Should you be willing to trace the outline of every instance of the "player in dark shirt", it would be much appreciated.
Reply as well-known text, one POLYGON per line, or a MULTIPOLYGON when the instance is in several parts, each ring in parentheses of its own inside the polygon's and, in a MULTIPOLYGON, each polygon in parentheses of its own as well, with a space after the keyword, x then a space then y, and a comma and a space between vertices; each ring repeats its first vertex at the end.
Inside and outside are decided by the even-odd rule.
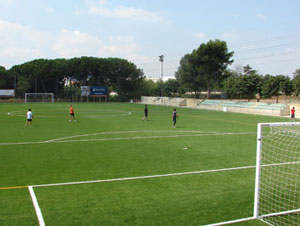
POLYGON ((144 110, 144 115, 143 120, 145 120, 145 118, 148 122, 148 108, 146 104, 144 110))
POLYGON ((177 109, 174 109, 172 115, 173 123, 173 127, 176 128, 176 120, 178 116, 176 110, 177 109))

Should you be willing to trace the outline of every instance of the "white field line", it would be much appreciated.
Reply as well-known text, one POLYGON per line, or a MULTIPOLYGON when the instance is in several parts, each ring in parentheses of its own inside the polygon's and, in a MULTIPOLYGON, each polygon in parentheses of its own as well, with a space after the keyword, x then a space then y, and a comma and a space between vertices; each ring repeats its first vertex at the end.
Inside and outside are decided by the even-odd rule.
POLYGON ((162 177, 179 176, 183 175, 200 174, 207 173, 220 172, 238 170, 247 169, 251 168, 255 168, 255 166, 246 166, 242 167, 229 168, 219 169, 208 170, 198 171, 185 172, 177 173, 167 174, 151 175, 147 176, 129 177, 121 178, 107 179, 99 180, 85 181, 75 182, 57 183, 51 184, 33 185, 30 186, 34 187, 40 187, 59 186, 69 185, 82 184, 96 183, 109 182, 121 181, 136 180, 143 179, 158 178, 162 177))
MULTIPOLYGON (((97 180, 90 181, 72 182, 62 183, 48 184, 36 185, 28 186, 29 191, 32 199, 39 223, 40 226, 45 226, 45 223, 40 209, 38 203, 37 199, 33 190, 33 187, 41 187, 60 186, 84 184, 95 183, 107 182, 124 181, 155 178, 163 177, 178 176, 185 175, 198 174, 207 173, 220 172, 247 169, 254 168, 257 166, 253 165, 255 166, 247 166, 241 167, 229 168, 210 170, 197 171, 187 172, 168 174, 155 175, 147 176, 134 177, 120 178, 111 179, 97 180)), ((237 223, 256 219, 255 217, 247 217, 249 218, 245 218, 234 220, 211 224, 205 225, 203 226, 218 226, 237 223)), ((294 164, 300 164, 300 161, 296 162, 292 162, 280 163, 273 164, 263 165, 263 167, 277 166, 281 165, 294 164)), ((294 212, 296 211, 292 211, 290 212, 294 212)))
MULTIPOLYGON (((106 182, 123 181, 134 180, 143 179, 158 178, 163 177, 178 176, 196 174, 212 173, 216 172, 220 172, 238 170, 256 168, 256 164, 252 166, 246 166, 230 168, 217 169, 207 170, 197 171, 185 172, 166 174, 152 175, 146 176, 130 177, 120 178, 108 179, 96 180, 86 181, 72 182, 58 183, 48 184, 34 185, 30 185, 33 187, 43 187, 56 186, 73 185, 78 184, 99 183, 106 182)), ((279 163, 262 165, 262 167, 268 167, 284 165, 293 164, 300 164, 300 160, 296 162, 291 162, 279 163)))
POLYGON ((249 218, 245 218, 234 220, 223 222, 211 224, 203 225, 201 226, 217 226, 231 224, 242 222, 257 219, 253 217, 247 217, 249 218))
POLYGON ((187 137, 191 137, 210 136, 214 136, 233 135, 243 135, 256 134, 254 133, 245 132, 243 133, 218 133, 210 134, 195 134, 185 135, 187 134, 179 135, 175 135, 155 136, 148 136, 132 137, 106 138, 90 139, 70 140, 58 140, 59 138, 52 140, 45 141, 27 142, 18 142, 4 143, 0 143, 0 146, 9 145, 17 145, 36 144, 42 144, 61 143, 81 142, 101 141, 106 141, 125 140, 132 140, 149 139, 153 139, 170 138, 187 137))
MULTIPOLYGON (((84 118, 98 118, 110 116, 109 117, 129 116, 132 115, 132 112, 122 111, 110 111, 114 113, 108 115, 109 111, 100 111, 98 112, 76 112, 76 115, 87 114, 100 114, 98 115, 85 115, 79 117, 84 118)), ((36 111, 34 116, 38 118, 58 117, 62 118, 67 118, 69 117, 69 113, 67 112, 56 112, 38 111, 37 113, 36 111), (47 115, 49 114, 65 114, 63 115, 47 115)), ((19 117, 24 117, 25 113, 22 112, 24 111, 14 111, 12 112, 8 112, 7 114, 8 116, 19 117), (19 114, 18 112, 23 113, 23 114, 19 114)))
POLYGON ((40 226, 45 226, 45 223, 43 218, 42 213, 40 208, 36 197, 32 186, 28 186, 28 189, 33 203, 35 210, 39 223, 40 226))
POLYGON ((106 132, 94 133, 78 135, 65 137, 57 138, 45 141, 48 142, 52 142, 62 140, 71 139, 81 137, 92 136, 101 135, 118 134, 125 134, 132 133, 147 132, 145 131, 117 131, 113 132, 106 132))
POLYGON ((117 134, 122 134, 139 133, 176 133, 192 133, 205 134, 209 133, 213 134, 217 134, 219 132, 196 131, 159 131, 147 130, 144 130, 140 131, 120 131, 106 132, 94 133, 78 135, 65 137, 57 138, 49 140, 46 142, 51 142, 61 140, 71 139, 74 138, 90 136, 102 135, 117 134))

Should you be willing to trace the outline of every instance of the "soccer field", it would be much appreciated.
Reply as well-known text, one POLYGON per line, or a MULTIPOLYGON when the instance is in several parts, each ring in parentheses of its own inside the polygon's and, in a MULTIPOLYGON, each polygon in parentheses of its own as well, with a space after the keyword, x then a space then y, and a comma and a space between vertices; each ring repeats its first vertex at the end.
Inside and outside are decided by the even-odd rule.
MULTIPOLYGON (((257 122, 269 122, 290 121, 284 118, 230 113, 181 108, 176 108, 179 116, 176 129, 172 127, 172 107, 149 106, 149 121, 142 121, 144 105, 119 103, 73 103, 77 122, 69 122, 69 103, 42 104, 38 103, 28 104, 0 104, 0 123, 1 127, 0 148, 0 225, 39 225, 34 205, 28 187, 32 188, 43 220, 46 225, 159 225, 168 226, 203 225, 245 218, 253 216, 253 207, 255 176, 257 122), (25 113, 31 107, 34 116, 32 127, 25 127, 25 113)), ((254 220, 233 224, 234 225, 266 225, 258 221, 254 220)))

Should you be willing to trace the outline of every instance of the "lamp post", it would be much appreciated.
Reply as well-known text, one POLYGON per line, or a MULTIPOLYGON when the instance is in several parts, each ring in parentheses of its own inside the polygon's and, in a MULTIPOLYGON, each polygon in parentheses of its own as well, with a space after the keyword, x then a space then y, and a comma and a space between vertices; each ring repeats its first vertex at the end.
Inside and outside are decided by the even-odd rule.
POLYGON ((163 67, 164 55, 160 55, 159 58, 160 63, 161 61, 161 79, 162 83, 161 90, 161 96, 163 96, 163 67))

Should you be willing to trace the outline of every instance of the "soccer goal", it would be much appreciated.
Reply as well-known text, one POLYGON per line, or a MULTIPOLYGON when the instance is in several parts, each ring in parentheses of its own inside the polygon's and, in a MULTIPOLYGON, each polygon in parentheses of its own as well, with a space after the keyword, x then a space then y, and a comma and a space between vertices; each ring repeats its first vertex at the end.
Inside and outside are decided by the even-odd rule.
POLYGON ((52 93, 25 93, 25 103, 32 102, 49 102, 53 103, 54 101, 54 94, 52 93))
POLYGON ((270 225, 291 226, 300 226, 300 123, 293 122, 295 123, 258 123, 257 146, 256 180, 255 189, 254 212, 254 217, 270 225))

